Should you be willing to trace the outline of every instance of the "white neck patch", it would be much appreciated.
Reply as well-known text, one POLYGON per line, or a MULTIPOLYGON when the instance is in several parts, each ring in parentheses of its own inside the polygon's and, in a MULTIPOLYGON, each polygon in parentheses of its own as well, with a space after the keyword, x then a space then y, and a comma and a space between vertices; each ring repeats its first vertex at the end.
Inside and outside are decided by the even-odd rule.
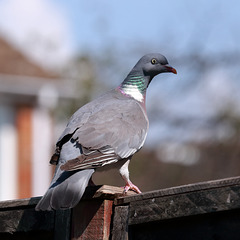
POLYGON ((124 93, 132 97, 136 100, 142 102, 143 102, 144 98, 142 94, 139 90, 137 86, 133 85, 128 85, 127 87, 123 87, 123 89, 124 93))

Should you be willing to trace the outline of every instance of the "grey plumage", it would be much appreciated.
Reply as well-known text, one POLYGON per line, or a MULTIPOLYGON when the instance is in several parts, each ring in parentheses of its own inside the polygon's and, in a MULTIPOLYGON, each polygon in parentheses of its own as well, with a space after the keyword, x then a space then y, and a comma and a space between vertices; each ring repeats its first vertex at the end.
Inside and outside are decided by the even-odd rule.
POLYGON ((55 173, 49 188, 36 207, 36 210, 42 210, 63 209, 70 208, 74 206, 78 203, 82 196, 88 184, 89 180, 94 172, 94 169, 87 169, 83 171, 73 171, 69 172, 60 170, 60 166, 66 162, 68 158, 71 159, 81 154, 81 147, 74 141, 69 141, 63 146, 58 164, 56 167, 55 173))
POLYGON ((37 205, 35 210, 42 210, 61 209, 74 207, 80 200, 91 177, 95 170, 106 165, 117 163, 120 165, 120 172, 123 178, 126 182, 125 190, 132 189, 140 193, 140 191, 136 186, 132 184, 129 178, 128 167, 129 161, 133 155, 143 146, 147 133, 148 127, 148 121, 145 104, 146 89, 154 76, 162 72, 171 72, 176 73, 176 70, 169 65, 165 57, 159 54, 149 54, 142 57, 120 86, 108 92, 82 107, 74 113, 57 143, 56 147, 56 151, 50 162, 57 163, 55 174, 49 189, 37 205))

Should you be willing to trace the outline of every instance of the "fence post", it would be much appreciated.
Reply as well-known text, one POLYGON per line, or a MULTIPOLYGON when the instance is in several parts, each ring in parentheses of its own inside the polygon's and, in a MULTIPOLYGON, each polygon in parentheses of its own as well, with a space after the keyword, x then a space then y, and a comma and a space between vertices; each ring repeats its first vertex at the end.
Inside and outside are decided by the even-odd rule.
POLYGON ((113 200, 95 199, 94 200, 82 201, 72 210, 72 228, 71 239, 78 240, 109 239, 110 233, 110 229, 112 212, 112 208, 113 200))

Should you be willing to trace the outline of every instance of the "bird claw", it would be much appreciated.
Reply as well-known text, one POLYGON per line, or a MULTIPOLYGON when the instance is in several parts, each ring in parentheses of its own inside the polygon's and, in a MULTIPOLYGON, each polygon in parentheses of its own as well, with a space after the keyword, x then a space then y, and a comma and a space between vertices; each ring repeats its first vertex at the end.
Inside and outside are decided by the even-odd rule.
POLYGON ((123 193, 126 194, 129 190, 133 190, 134 191, 137 193, 141 193, 141 192, 138 187, 131 182, 129 182, 125 185, 123 193))

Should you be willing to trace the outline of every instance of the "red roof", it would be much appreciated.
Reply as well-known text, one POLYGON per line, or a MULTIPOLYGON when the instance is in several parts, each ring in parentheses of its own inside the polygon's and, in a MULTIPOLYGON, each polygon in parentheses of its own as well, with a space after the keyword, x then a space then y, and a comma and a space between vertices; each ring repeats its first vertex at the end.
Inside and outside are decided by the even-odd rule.
POLYGON ((3 39, 1 37, 0 39, 0 74, 8 74, 13 75, 30 76, 44 78, 56 78, 58 77, 54 74, 50 73, 43 69, 41 67, 34 63, 29 59, 21 52, 9 43, 3 39))

